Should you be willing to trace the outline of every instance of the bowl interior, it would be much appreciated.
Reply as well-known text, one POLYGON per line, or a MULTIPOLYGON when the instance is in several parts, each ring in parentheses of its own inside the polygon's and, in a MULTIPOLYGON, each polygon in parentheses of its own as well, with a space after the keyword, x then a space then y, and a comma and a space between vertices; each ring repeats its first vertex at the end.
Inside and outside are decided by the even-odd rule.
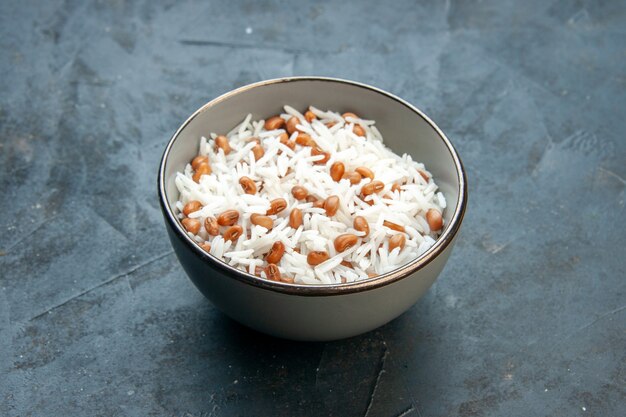
MULTIPOLYGON (((171 144, 163 166, 163 185, 166 202, 172 212, 179 195, 174 182, 175 172, 184 170, 185 165, 197 154, 200 136, 208 137, 209 133, 224 133, 229 131, 251 112, 253 120, 264 119, 283 111, 282 106, 287 104, 303 112, 310 104, 320 109, 341 112, 351 111, 363 118, 375 120, 377 127, 383 136, 386 145, 398 154, 409 153, 415 161, 423 162, 432 174, 447 200, 447 207, 444 212, 445 226, 442 236, 452 227, 451 221, 460 209, 459 201, 464 190, 462 167, 451 146, 432 122, 405 102, 384 92, 368 86, 334 79, 296 78, 295 79, 275 80, 244 87, 222 96, 205 105, 181 127, 171 144)), ((438 246, 434 245, 427 254, 438 246)))

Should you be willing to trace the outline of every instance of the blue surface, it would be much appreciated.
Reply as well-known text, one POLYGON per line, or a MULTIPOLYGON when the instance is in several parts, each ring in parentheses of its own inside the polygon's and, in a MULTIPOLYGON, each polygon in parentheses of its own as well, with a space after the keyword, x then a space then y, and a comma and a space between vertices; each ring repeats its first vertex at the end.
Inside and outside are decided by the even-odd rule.
POLYGON ((559 0, 555 1, 392 2, 332 3, 101 1, 2 2, 0 6, 0 213, 0 416, 107 415, 226 416, 236 415, 435 416, 626 416, 626 232, 625 221, 626 151, 626 3, 559 0), (306 344, 281 341, 247 330, 221 315, 192 287, 172 253, 156 200, 156 169, 166 141, 188 114, 213 97, 247 83, 283 75, 331 75, 372 84, 410 100, 438 123, 458 148, 469 174, 470 205, 458 244, 443 274, 424 299, 403 316, 373 333, 334 343, 306 344))

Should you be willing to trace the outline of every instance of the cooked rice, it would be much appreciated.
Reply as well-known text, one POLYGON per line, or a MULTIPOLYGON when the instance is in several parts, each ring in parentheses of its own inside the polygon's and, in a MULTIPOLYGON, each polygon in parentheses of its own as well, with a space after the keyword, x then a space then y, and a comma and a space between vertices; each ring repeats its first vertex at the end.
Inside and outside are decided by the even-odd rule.
MULTIPOLYGON (((282 241, 286 252, 278 264, 281 275, 292 278, 296 284, 331 284, 356 281, 391 271, 419 257, 435 243, 438 232, 431 231, 425 215, 430 208, 442 213, 446 206, 445 198, 422 163, 414 162, 409 154, 398 156, 385 146, 373 120, 344 118, 338 113, 309 108, 319 118, 308 123, 302 114, 290 106, 284 106, 283 120, 296 116, 300 121, 299 130, 310 135, 322 150, 330 153, 330 159, 323 165, 312 164, 324 156, 311 156, 311 147, 298 145, 293 150, 281 143, 278 137, 286 129, 264 130, 264 120, 253 121, 250 114, 227 134, 232 151, 227 155, 213 144, 217 135, 213 133, 200 139, 198 155, 208 156, 212 170, 211 175, 203 175, 197 183, 192 180, 193 170, 190 164, 176 174, 175 182, 180 194, 176 206, 179 218, 183 219, 182 209, 188 201, 199 200, 204 207, 188 215, 203 222, 197 235, 189 234, 197 243, 211 242, 211 255, 233 266, 253 274, 257 267, 267 266, 264 257, 275 242, 282 241), (329 176, 329 169, 335 161, 344 162, 347 173, 362 165, 373 171, 376 179, 386 184, 382 191, 361 199, 359 195, 362 187, 371 181, 366 178, 354 186, 346 179, 336 182, 329 176), (218 217, 220 213, 235 208, 240 214, 238 222, 245 232, 236 242, 227 241, 221 236, 210 236, 203 226, 206 216, 218 217), (297 185, 303 186, 320 200, 336 194, 340 199, 339 209, 334 216, 328 217, 323 208, 315 208, 312 203, 295 200, 290 190, 297 185), (275 223, 271 230, 250 223, 250 216, 254 213, 265 215, 271 200, 284 197, 288 204, 287 209, 271 217, 275 223), (406 244, 389 252, 389 237, 399 233, 383 225, 385 220, 405 227, 406 244), (337 236, 346 232, 359 236, 359 244, 337 254, 333 242, 337 236), (328 260, 314 267, 307 263, 307 254, 312 251, 327 251, 330 256, 328 260), (245 194, 238 181, 243 175, 252 178, 259 190, 255 195, 245 194), (369 223, 370 232, 367 237, 353 228, 354 216, 364 216, 369 223), (296 207, 303 212, 303 225, 296 229, 289 227, 289 213, 296 207), (256 162, 252 150, 255 137, 260 139, 266 153, 256 162), (365 130, 365 138, 352 133, 355 123, 365 130), (394 183, 400 184, 400 191, 390 191, 394 183), (342 261, 351 262, 354 269, 341 265, 342 261), (419 171, 427 173, 430 180, 425 180, 419 171), (324 124, 331 122, 336 124, 329 128, 324 124)), ((297 131, 289 137, 295 141, 297 131)), ((266 278, 264 271, 259 276, 266 278)))

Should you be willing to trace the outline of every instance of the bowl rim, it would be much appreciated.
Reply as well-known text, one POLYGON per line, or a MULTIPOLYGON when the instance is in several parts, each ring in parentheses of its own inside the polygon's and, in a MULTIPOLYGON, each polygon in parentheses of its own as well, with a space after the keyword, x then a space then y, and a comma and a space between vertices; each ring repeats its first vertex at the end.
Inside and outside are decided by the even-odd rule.
POLYGON ((359 82, 332 77, 310 76, 293 76, 266 80, 246 85, 227 92, 209 101, 193 113, 176 131, 168 142, 160 161, 158 175, 158 187, 159 201, 166 220, 179 238, 198 256, 229 276, 243 283, 280 293, 303 296, 320 296, 341 295, 371 290, 394 283, 415 273, 430 263, 450 245, 459 230, 466 211, 468 195, 466 173, 458 153, 448 138, 436 124, 419 109, 400 97, 376 87, 359 82), (295 82, 301 81, 315 81, 345 84, 369 90, 396 101, 409 109, 431 126, 446 146, 454 162, 459 185, 459 198, 450 221, 433 246, 421 256, 394 270, 378 276, 350 283, 328 284, 294 284, 267 280, 231 266, 200 248, 198 244, 187 235, 168 203, 165 188, 165 173, 170 150, 183 130, 199 115, 217 104, 234 96, 255 88, 276 84, 295 82))

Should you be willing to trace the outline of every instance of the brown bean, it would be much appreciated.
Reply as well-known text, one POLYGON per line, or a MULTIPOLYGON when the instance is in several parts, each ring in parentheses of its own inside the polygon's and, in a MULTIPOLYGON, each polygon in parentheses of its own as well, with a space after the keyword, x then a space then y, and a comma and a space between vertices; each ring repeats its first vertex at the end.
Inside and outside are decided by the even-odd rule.
POLYGON ((264 269, 263 267, 259 266, 255 266, 254 275, 261 277, 261 273, 264 269))
POLYGON ((305 146, 317 146, 315 142, 311 137, 309 134, 303 133, 299 133, 295 140, 298 145, 305 146))
POLYGON ((265 269, 265 273, 267 277, 267 279, 274 281, 280 281, 281 277, 280 271, 277 265, 273 264, 269 264, 265 269))
POLYGON ((204 222, 205 229, 209 235, 213 236, 217 236, 219 233, 219 226, 216 218, 214 217, 207 217, 204 222))
MULTIPOLYGON (((295 150, 295 147, 296 145, 294 141, 289 140, 289 136, 285 133, 283 133, 279 135, 279 139, 280 143, 286 146, 292 150, 295 150)), ((279 155, 281 152, 283 151, 279 151, 279 155)))
POLYGON ((396 234, 389 239, 389 252, 390 252, 397 247, 399 247, 401 251, 405 246, 406 238, 404 234, 396 234))
POLYGON ((196 200, 192 200, 185 205, 183 209, 183 213, 185 216, 189 216, 189 214, 199 210, 202 206, 201 202, 196 200))
POLYGON ((293 210, 292 208, 289 218, 289 225, 291 228, 296 229, 301 226, 303 222, 302 217, 302 212, 299 208, 294 208, 293 210))
POLYGON ((418 170, 418 172, 423 179, 427 182, 429 182, 430 177, 429 176, 426 172, 422 170, 418 170))
POLYGON ((278 129, 284 126, 285 125, 285 121, 282 117, 278 116, 274 116, 272 117, 271 117, 265 121, 264 128, 269 131, 278 129))
POLYGON ((230 227, 224 232, 223 236, 224 240, 237 241, 243 233, 243 228, 239 225, 235 225, 230 227))
POLYGON ((350 112, 346 112, 342 114, 342 116, 345 120, 348 117, 354 118, 356 119, 360 118, 354 113, 350 112))
POLYGON ((354 267, 351 262, 344 260, 339 264, 347 268, 354 269, 354 267))
POLYGON ((335 250, 338 252, 343 252, 350 248, 358 243, 358 237, 353 234, 342 234, 335 238, 334 243, 335 250))
POLYGON ((329 122, 324 125, 329 129, 336 125, 336 122, 329 122))
POLYGON ((287 131, 290 135, 296 131, 297 129, 296 125, 300 124, 300 120, 296 117, 294 116, 287 120, 286 127, 287 131))
POLYGON ((265 214, 269 215, 273 215, 279 213, 284 210, 287 206, 287 203, 285 199, 281 198, 273 199, 270 203, 270 207, 265 214))
POLYGON ((200 244, 200 247, 207 252, 210 252, 211 248, 211 243, 207 242, 204 242, 200 244))
POLYGON ((373 200, 365 200, 366 195, 365 197, 363 194, 359 194, 359 198, 364 202, 371 206, 375 203, 374 202, 373 200))
POLYGON ((353 128, 353 133, 358 136, 360 137, 364 137, 366 136, 366 132, 364 128, 360 125, 356 124, 353 128))
POLYGON ((255 145, 252 149, 253 154, 255 159, 255 161, 257 161, 263 157, 265 152, 264 151, 263 147, 260 145, 255 145))
POLYGON ((307 122, 311 123, 313 120, 317 119, 317 116, 311 111, 309 110, 305 112, 304 116, 307 121, 307 122))
POLYGON ((306 202, 314 203, 319 200, 318 199, 316 196, 312 195, 308 195, 306 198, 306 202))
POLYGON ((339 182, 343 176, 343 175, 345 171, 345 165, 341 162, 336 162, 331 165, 330 171, 330 175, 333 180, 337 182, 339 182))
POLYGON ((373 278, 378 276, 378 274, 371 272, 367 273, 367 274, 369 278, 373 278))
POLYGON ((352 185, 354 185, 359 184, 362 179, 362 175, 357 172, 349 172, 351 173, 344 174, 344 177, 348 179, 352 185))
POLYGON ((280 280, 281 282, 290 283, 294 283, 294 278, 292 277, 282 276, 281 274, 280 280))
POLYGON ((353 228, 358 231, 362 232, 366 232, 365 233, 364 237, 369 235, 370 231, 369 224, 367 220, 362 216, 356 216, 354 219, 353 224, 353 228))
POLYGON ((326 212, 327 216, 334 216, 338 210, 340 201, 338 196, 334 195, 332 195, 327 198, 324 202, 323 207, 326 212))
POLYGON ((221 149, 223 150, 225 155, 228 155, 231 151, 232 150, 229 143, 228 138, 225 136, 221 135, 216 137, 215 142, 216 147, 221 149))
POLYGON ((181 220, 181 222, 184 228, 189 232, 195 235, 199 232, 201 225, 201 224, 200 220, 193 218, 185 218, 181 220))
POLYGON ((357 172, 363 177, 370 178, 372 181, 374 178, 374 173, 369 168, 365 167, 359 167, 354 170, 357 172))
POLYGON ((285 246, 282 241, 275 241, 270 250, 267 254, 265 260, 270 264, 275 264, 279 263, 284 254, 285 250, 285 246))
POLYGON ((384 185, 381 181, 375 180, 363 186, 361 190, 361 193, 366 196, 382 191, 384 187, 384 185))
POLYGON ((230 209, 232 210, 227 210, 220 214, 217 218, 217 223, 221 226, 231 226, 235 224, 238 220, 239 218, 239 212, 236 210, 230 209))
POLYGON ((208 156, 199 155, 195 157, 191 162, 192 169, 195 170, 203 163, 207 163, 208 165, 209 160, 208 156))
POLYGON ((401 232, 405 232, 405 230, 404 226, 399 225, 386 220, 383 222, 383 226, 385 226, 393 230, 401 232))
POLYGON ((209 175, 212 173, 212 169, 208 163, 203 163, 198 166, 198 167, 192 177, 193 181, 199 183, 200 179, 202 175, 209 175))
POLYGON ((396 183, 394 183, 391 188, 391 191, 395 192, 396 191, 400 192, 401 190, 400 185, 396 183))
POLYGON ((307 199, 308 195, 308 191, 305 187, 298 185, 297 185, 292 188, 291 192, 293 196, 296 200, 302 200, 307 199))
POLYGON ((317 147, 312 147, 311 152, 311 156, 323 155, 324 157, 323 159, 315 161, 314 164, 325 164, 330 158, 330 153, 324 151, 318 147, 316 146, 317 147))
POLYGON ((436 231, 440 230, 443 226, 443 219, 441 214, 438 210, 434 209, 429 209, 426 214, 426 218, 428 223, 431 230, 432 231, 436 231))
POLYGON ((274 222, 270 217, 266 216, 256 213, 255 213, 250 216, 250 220, 253 225, 256 225, 261 226, 269 230, 271 230, 273 227, 274 222))
POLYGON ((239 184, 241 185, 243 189, 246 194, 256 194, 257 190, 257 187, 254 181, 250 178, 246 176, 242 176, 239 180, 239 184))
POLYGON ((314 252, 310 252, 307 256, 307 263, 310 265, 314 266, 318 265, 327 260, 330 258, 329 254, 325 251, 312 251, 314 252))
POLYGON ((340 282, 343 284, 347 283, 347 278, 342 276, 341 278, 340 276, 340 282))
POLYGON ((251 137, 246 140, 246 143, 254 142, 258 145, 262 144, 261 143, 261 140, 257 137, 251 137))
POLYGON ((313 202, 313 208, 324 208, 324 206, 325 200, 317 200, 313 202))

